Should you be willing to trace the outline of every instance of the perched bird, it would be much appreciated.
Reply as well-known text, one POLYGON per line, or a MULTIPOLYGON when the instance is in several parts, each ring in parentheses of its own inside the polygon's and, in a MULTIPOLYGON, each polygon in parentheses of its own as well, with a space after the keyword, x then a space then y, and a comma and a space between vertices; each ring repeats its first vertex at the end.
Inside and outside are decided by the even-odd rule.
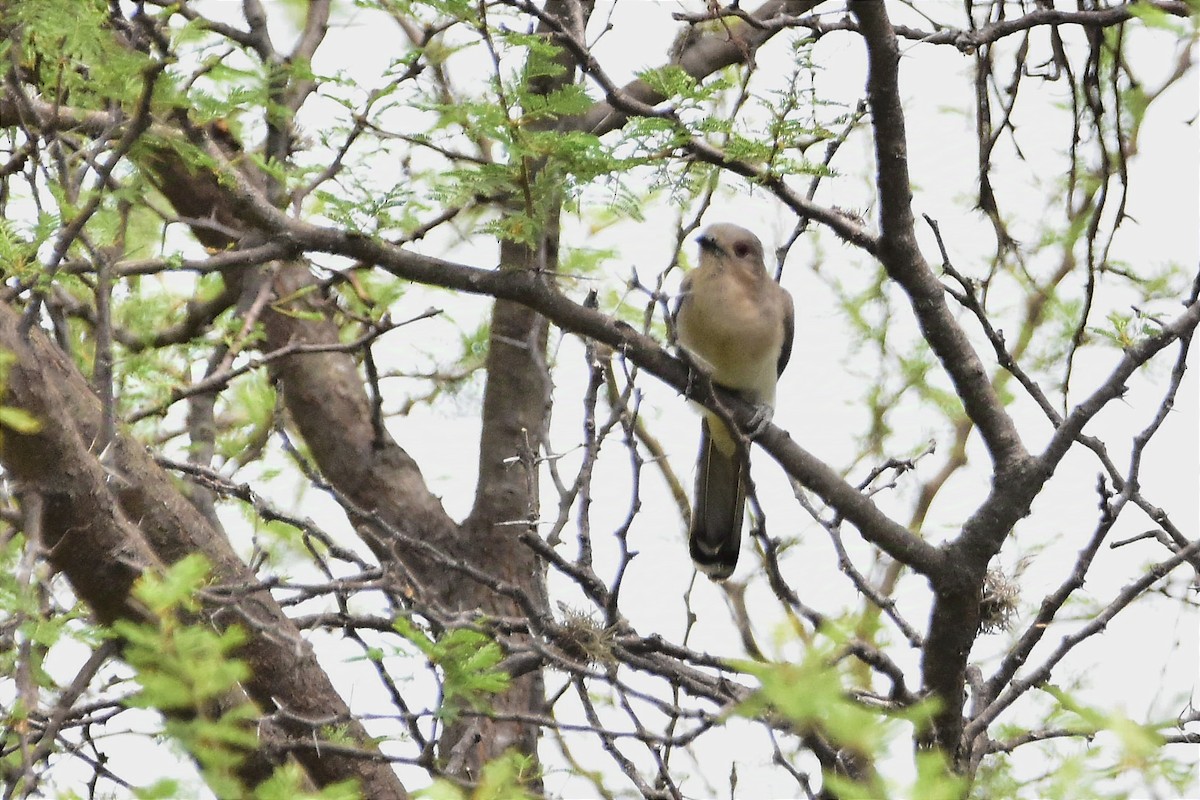
MULTIPOLYGON (((684 278, 675 316, 677 340, 699 367, 708 373, 714 384, 736 392, 761 407, 765 421, 773 410, 777 380, 789 358, 793 339, 794 317, 792 297, 767 273, 761 241, 752 232, 731 223, 712 224, 697 238, 700 248, 699 265, 684 278)), ((726 580, 735 570, 740 548, 748 463, 736 447, 735 438, 715 413, 704 411, 689 546, 694 565, 714 580, 726 580)))

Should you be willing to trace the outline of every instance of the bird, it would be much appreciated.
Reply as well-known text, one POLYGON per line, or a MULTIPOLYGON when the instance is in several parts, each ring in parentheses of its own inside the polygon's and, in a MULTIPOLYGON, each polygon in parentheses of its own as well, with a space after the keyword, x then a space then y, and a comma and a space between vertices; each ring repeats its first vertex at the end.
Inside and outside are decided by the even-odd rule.
MULTIPOLYGON (((794 331, 794 305, 791 295, 767 272, 762 244, 754 233, 738 225, 723 222, 710 225, 698 236, 699 264, 684 277, 674 315, 677 341, 696 366, 707 373, 713 384, 737 393, 760 408, 760 422, 768 421, 774 408, 777 380, 790 358, 794 331)), ((735 437, 717 414, 705 409, 702 416, 701 439, 688 547, 695 566, 715 581, 725 581, 735 570, 740 550, 748 465, 745 454, 739 452, 735 437)))

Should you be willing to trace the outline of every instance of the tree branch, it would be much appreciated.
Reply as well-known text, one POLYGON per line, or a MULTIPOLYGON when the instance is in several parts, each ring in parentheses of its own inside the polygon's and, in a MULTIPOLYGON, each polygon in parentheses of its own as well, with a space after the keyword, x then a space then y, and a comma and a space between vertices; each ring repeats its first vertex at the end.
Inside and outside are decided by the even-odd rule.
POLYGON ((899 50, 884 3, 864 2, 850 4, 866 41, 869 65, 867 90, 872 116, 878 174, 880 234, 879 256, 889 275, 906 291, 923 335, 950 378, 966 412, 979 431, 994 463, 1002 473, 1019 466, 1028 456, 1017 431, 971 343, 945 302, 943 287, 924 259, 917 244, 911 205, 912 193, 908 170, 905 120, 899 89, 899 50))
MULTIPOLYGON (((746 25, 733 36, 731 26, 719 32, 702 34, 685 40, 682 47, 669 63, 680 67, 690 76, 699 80, 725 67, 746 62, 753 52, 779 30, 746 25)), ((570 125, 570 129, 587 131, 599 135, 621 128, 628 119, 628 113, 605 101, 596 104, 570 125)), ((765 21, 784 14, 801 15, 819 4, 819 0, 768 0, 751 14, 755 20, 765 21)), ((667 99, 639 78, 620 88, 621 95, 642 104, 653 106, 667 99)))
MULTIPOLYGON (((9 306, 0 302, 0 346, 18 358, 9 376, 5 404, 25 409, 41 422, 41 430, 29 435, 6 429, 0 447, 0 462, 13 475, 42 491, 47 509, 45 528, 50 559, 69 576, 72 586, 103 622, 121 618, 143 619, 144 612, 129 593, 134 581, 147 569, 159 569, 191 553, 202 552, 213 566, 214 577, 221 582, 255 584, 254 577, 224 540, 180 493, 142 445, 118 434, 110 444, 112 457, 107 469, 88 448, 100 429, 102 410, 84 377, 36 328, 26 337, 19 332, 19 315, 9 306)), ((220 627, 249 621, 249 640, 238 655, 252 667, 245 690, 265 709, 281 707, 313 715, 341 714, 351 738, 365 748, 371 740, 335 690, 307 643, 267 591, 252 592, 233 603, 205 609, 206 617, 220 627)), ((408 796, 392 771, 384 765, 310 751, 296 757, 319 786, 353 778, 372 797, 401 798, 408 796)), ((245 777, 255 783, 269 775, 273 765, 250 756, 245 777)), ((318 734, 314 729, 285 726, 279 731, 300 741, 318 734)))

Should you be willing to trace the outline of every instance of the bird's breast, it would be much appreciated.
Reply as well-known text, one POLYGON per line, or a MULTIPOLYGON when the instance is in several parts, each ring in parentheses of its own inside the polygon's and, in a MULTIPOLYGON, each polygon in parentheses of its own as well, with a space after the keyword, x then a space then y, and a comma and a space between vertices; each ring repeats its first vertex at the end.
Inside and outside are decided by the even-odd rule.
POLYGON ((761 402, 771 402, 775 383, 777 362, 784 336, 777 309, 764 305, 772 299, 769 293, 751 291, 740 282, 722 279, 719 275, 706 279, 699 275, 681 304, 677 320, 677 332, 680 344, 709 370, 714 381, 730 388, 753 392, 761 402))

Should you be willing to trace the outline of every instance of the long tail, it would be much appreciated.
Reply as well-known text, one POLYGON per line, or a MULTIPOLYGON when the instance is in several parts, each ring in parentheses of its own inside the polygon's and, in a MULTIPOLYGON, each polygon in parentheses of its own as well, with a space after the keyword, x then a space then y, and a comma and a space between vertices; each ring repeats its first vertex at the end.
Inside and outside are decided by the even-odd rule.
POLYGON ((739 556, 745 500, 744 468, 731 439, 722 437, 729 445, 727 453, 714 439, 707 416, 702 421, 701 444, 696 479, 695 499, 689 536, 690 554, 697 568, 714 580, 721 581, 727 579, 734 571, 739 556))

